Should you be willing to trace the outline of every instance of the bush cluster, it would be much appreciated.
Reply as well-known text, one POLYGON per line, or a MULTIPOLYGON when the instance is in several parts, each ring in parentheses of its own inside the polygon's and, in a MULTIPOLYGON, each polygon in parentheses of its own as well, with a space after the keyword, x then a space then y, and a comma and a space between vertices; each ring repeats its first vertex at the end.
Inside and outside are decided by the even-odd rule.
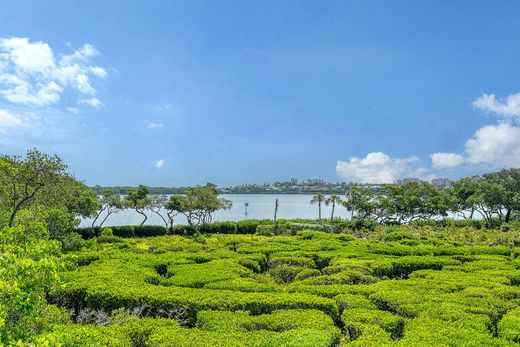
MULTIPOLYGON (((377 226, 368 240, 321 230, 300 230, 272 236, 261 235, 256 230, 275 225, 265 222, 257 222, 254 233, 239 234, 239 223, 215 223, 214 232, 194 236, 166 235, 154 237, 118 237, 112 227, 100 231, 98 238, 85 242, 87 246, 70 254, 71 259, 76 259, 78 265, 63 272, 64 284, 49 293, 48 301, 72 312, 71 323, 58 325, 39 337, 51 341, 66 341, 70 345, 85 343, 103 345, 110 336, 113 345, 188 346, 251 346, 338 346, 511 345, 519 341, 518 310, 520 303, 520 250, 513 242, 520 234, 513 230, 506 233, 500 230, 439 228, 432 226, 377 226), (147 307, 145 315, 115 319, 120 311, 140 312, 143 305, 147 307), (90 319, 79 325, 84 312, 105 312, 100 319, 90 319)), ((297 224, 313 225, 308 220, 297 224)), ((291 222, 279 222, 284 227, 291 222)), ((354 235, 357 230, 347 229, 354 235)))

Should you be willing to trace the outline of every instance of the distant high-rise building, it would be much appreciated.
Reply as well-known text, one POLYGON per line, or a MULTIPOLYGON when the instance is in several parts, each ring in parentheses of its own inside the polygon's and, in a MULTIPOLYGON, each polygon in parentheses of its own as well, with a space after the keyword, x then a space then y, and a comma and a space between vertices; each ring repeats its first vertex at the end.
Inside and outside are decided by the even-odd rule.
POLYGON ((409 183, 419 183, 422 181, 418 178, 404 178, 399 180, 398 180, 395 182, 399 185, 403 185, 409 183))
POLYGON ((432 179, 431 183, 434 187, 441 188, 446 188, 450 186, 451 186, 452 182, 450 179, 446 178, 434 178, 436 179, 432 179))

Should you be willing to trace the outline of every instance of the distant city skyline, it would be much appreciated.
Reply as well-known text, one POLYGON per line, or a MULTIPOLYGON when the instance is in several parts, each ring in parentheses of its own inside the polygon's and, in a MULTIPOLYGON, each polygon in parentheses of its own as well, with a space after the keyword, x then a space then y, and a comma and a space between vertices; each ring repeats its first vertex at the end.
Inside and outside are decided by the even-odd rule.
POLYGON ((64 0, 4 2, 0 16, 0 154, 23 155, 28 148, 61 155, 75 176, 89 185, 119 185, 184 186, 213 182, 223 187, 248 182, 272 182, 289 177, 320 177, 329 182, 390 183, 403 178, 456 178, 520 166, 520 31, 520 3, 516 1, 346 1, 250 2, 224 1, 106 1, 72 2, 64 0))

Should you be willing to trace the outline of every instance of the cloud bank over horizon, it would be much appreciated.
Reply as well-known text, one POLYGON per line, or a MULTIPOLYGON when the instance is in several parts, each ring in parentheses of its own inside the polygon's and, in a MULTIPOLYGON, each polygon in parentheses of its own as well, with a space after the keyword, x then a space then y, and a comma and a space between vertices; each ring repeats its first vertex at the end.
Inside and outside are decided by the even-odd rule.
POLYGON ((352 157, 348 162, 338 160, 336 167, 337 176, 348 182, 363 183, 392 183, 401 178, 408 177, 424 178, 426 174, 430 178, 446 174, 446 170, 453 169, 463 166, 472 167, 477 170, 495 170, 512 167, 520 167, 520 93, 508 95, 503 101, 497 98, 495 94, 483 94, 472 103, 473 107, 491 114, 498 118, 498 123, 486 125, 476 130, 473 136, 465 141, 464 153, 437 152, 430 155, 431 163, 430 167, 420 167, 414 168, 413 164, 420 159, 416 156, 403 159, 393 158, 382 152, 372 152, 367 154, 365 158, 352 157))

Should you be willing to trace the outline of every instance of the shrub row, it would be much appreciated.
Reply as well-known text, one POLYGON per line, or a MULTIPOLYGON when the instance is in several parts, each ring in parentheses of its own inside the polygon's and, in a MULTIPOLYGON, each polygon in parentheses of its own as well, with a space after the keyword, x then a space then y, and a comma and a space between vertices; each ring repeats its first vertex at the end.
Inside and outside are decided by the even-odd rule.
MULTIPOLYGON (((140 226, 132 226, 128 225, 126 226, 111 226, 110 228, 114 236, 126 238, 139 237, 144 237, 159 236, 168 234, 168 231, 165 227, 161 226, 146 225, 140 226)), ((80 234, 83 239, 89 239, 100 236, 103 228, 97 227, 87 227, 85 228, 77 228, 76 232, 80 234)))

